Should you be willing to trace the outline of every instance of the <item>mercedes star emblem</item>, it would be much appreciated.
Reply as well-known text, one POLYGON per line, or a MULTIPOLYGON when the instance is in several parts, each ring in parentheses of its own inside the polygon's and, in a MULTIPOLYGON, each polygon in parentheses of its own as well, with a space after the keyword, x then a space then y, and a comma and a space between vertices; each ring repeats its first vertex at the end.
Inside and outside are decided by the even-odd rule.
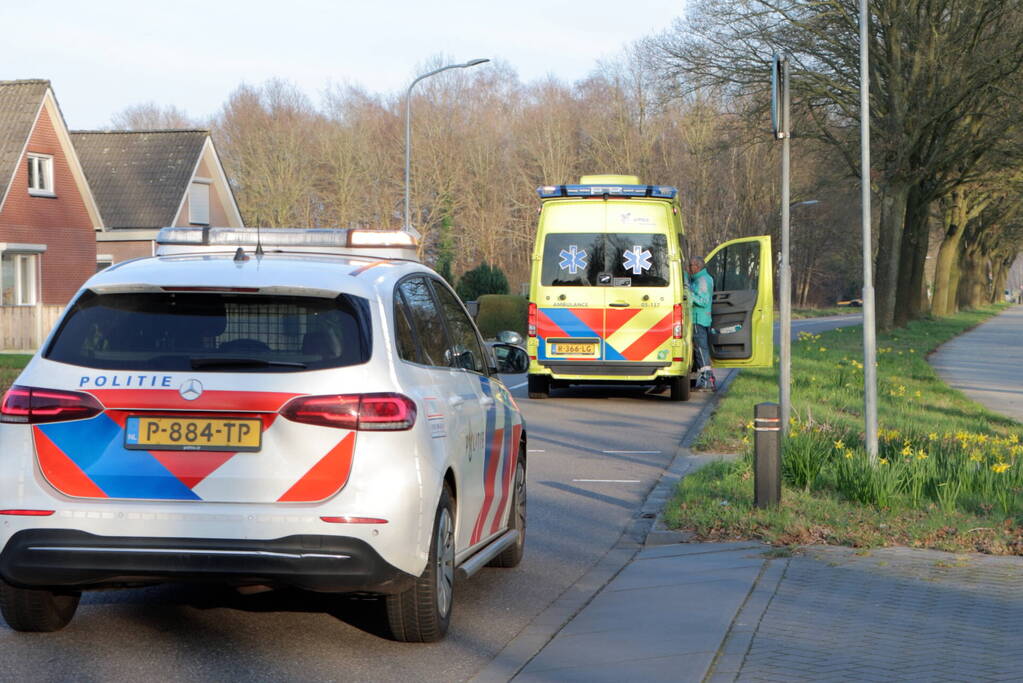
POLYGON ((197 399, 203 393, 203 386, 197 379, 191 379, 186 381, 179 387, 179 393, 182 398, 189 401, 197 399))

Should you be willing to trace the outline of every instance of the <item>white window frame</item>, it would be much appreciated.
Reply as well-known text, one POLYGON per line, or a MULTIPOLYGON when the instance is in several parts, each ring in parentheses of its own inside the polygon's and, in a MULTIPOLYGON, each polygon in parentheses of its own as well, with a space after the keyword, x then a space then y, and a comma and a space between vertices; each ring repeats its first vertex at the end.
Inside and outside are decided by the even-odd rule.
POLYGON ((189 185, 189 223, 196 225, 210 225, 211 215, 211 189, 212 181, 211 179, 195 177, 189 185), (205 216, 197 212, 196 191, 202 188, 205 190, 205 216))
POLYGON ((108 268, 114 264, 114 259, 112 254, 97 254, 96 260, 97 264, 97 268, 96 272, 100 272, 102 270, 108 268), (104 264, 102 269, 99 268, 100 264, 104 264))
POLYGON ((27 158, 28 191, 30 195, 35 196, 52 197, 56 196, 53 169, 53 156, 44 154, 28 153, 27 158))
MULTIPOLYGON (((40 261, 38 253, 25 253, 8 251, 2 254, 2 259, 12 264, 14 269, 13 296, 13 301, 0 300, 0 305, 9 306, 34 306, 39 302, 40 278, 40 261)), ((0 287, 0 299, 4 293, 0 287)))

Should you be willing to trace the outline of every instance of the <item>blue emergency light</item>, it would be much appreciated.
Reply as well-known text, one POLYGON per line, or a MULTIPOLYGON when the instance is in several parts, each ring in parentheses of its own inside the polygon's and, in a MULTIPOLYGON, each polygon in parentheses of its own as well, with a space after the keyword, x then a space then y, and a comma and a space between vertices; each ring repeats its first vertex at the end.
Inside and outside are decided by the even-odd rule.
POLYGON ((570 185, 542 186, 536 189, 541 200, 546 199, 566 197, 647 197, 671 199, 677 195, 678 191, 675 187, 667 186, 639 185, 570 185))

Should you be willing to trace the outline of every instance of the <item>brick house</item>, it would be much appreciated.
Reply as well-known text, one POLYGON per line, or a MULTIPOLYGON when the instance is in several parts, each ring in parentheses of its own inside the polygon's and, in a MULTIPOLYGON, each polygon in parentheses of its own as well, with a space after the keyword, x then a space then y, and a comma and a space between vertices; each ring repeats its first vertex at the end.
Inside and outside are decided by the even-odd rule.
MULTIPOLYGON (((62 306, 95 270, 95 234, 102 226, 101 216, 72 143, 71 138, 49 82, 44 80, 0 81, 0 250, 0 309, 47 305, 62 306)), ((6 326, 16 324, 6 320, 6 326)))
POLYGON ((97 267, 101 268, 126 259, 152 255, 153 240, 160 228, 170 226, 204 226, 243 227, 242 218, 208 130, 157 130, 124 132, 72 131, 71 138, 103 217, 103 225, 95 234, 97 267))
POLYGON ((152 255, 155 234, 165 226, 243 226, 241 215, 208 130, 174 130, 127 132, 69 131, 48 80, 0 81, 0 349, 33 349, 41 342, 75 291, 98 269, 131 258, 152 255))

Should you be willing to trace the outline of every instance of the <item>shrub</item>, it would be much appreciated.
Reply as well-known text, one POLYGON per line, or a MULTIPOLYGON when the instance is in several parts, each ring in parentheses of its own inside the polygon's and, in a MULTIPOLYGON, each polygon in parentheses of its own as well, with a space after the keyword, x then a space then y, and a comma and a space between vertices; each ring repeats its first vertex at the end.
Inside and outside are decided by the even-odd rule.
POLYGON ((505 330, 513 330, 525 336, 528 310, 528 299, 520 296, 504 294, 487 294, 478 298, 479 309, 476 320, 481 332, 485 338, 494 338, 498 332, 505 330))
POLYGON ((470 301, 477 300, 482 296, 488 294, 509 294, 508 280, 500 268, 483 262, 475 268, 463 274, 457 284, 456 291, 463 301, 470 301))

